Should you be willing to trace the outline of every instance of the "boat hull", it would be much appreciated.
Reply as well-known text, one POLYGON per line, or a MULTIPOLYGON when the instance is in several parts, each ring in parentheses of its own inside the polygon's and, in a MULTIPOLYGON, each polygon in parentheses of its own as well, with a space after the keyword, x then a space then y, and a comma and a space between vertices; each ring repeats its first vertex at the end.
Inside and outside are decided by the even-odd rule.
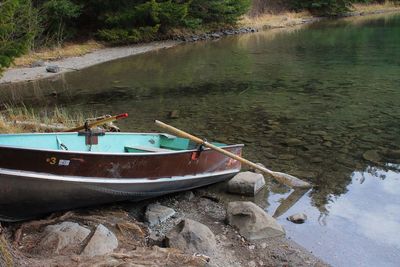
POLYGON ((239 170, 229 170, 218 172, 176 177, 161 178, 154 180, 150 180, 146 178, 122 179, 110 179, 90 177, 60 176, 42 173, 37 173, 0 169, 0 220, 5 221, 18 221, 32 218, 52 212, 115 202, 130 200, 136 201, 159 196, 166 194, 187 190, 223 181, 228 179, 235 175, 239 170))
MULTIPOLYGON (((0 220, 7 221, 21 220, 56 211, 64 210, 127 200, 138 200, 190 189, 207 185, 225 180, 236 174, 241 168, 240 162, 213 150, 207 149, 200 151, 194 149, 184 150, 168 150, 164 149, 159 152, 115 152, 77 151, 57 149, 38 149, 39 145, 49 148, 52 142, 64 140, 70 148, 80 142, 84 142, 84 138, 75 133, 66 134, 40 134, 34 136, 25 134, 2 137, 10 141, 0 144, 0 220), (30 142, 38 142, 38 144, 31 144, 24 139, 29 138, 30 142)), ((157 144, 160 135, 148 134, 116 134, 112 133, 101 137, 102 148, 106 151, 108 146, 122 145, 119 151, 123 151, 124 142, 132 143, 157 144)), ((243 145, 223 145, 219 147, 237 155, 241 155, 243 145)), ((156 148, 155 144, 152 149, 156 148)))

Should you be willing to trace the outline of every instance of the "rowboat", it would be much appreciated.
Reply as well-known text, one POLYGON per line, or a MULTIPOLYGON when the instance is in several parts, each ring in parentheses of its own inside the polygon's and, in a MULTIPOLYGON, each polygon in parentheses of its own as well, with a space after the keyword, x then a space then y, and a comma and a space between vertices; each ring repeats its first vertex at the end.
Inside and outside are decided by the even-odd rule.
MULTIPOLYGON (((87 132, 15 134, 0 134, 0 221, 18 221, 58 211, 128 200, 139 200, 199 187, 223 181, 230 178, 240 171, 241 163, 214 150, 200 147, 188 139, 160 133, 109 133, 91 131, 87 132)), ((211 144, 237 155, 241 155, 243 144, 228 145, 216 142, 211 144)))

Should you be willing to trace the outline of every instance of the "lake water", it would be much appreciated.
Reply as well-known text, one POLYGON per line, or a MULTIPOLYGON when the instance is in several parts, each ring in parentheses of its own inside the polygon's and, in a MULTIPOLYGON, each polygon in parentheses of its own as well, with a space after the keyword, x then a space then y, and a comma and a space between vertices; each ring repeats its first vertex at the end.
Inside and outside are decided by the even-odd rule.
MULTIPOLYGON (((2 102, 23 102, 29 107, 40 109, 57 105, 67 109, 100 114, 129 112, 130 118, 118 124, 126 131, 144 131, 159 130, 152 124, 155 118, 212 140, 245 144, 244 156, 264 164, 273 170, 287 172, 312 182, 314 186, 312 190, 303 194, 288 189, 273 182, 252 200, 264 208, 284 225, 288 236, 333 266, 400 266, 400 260, 400 70, 400 15, 392 14, 372 17, 330 21, 287 30, 274 30, 227 38, 218 41, 189 44, 102 64, 77 72, 72 72, 55 79, 3 88, 0 92, 2 102), (304 212, 309 217, 305 224, 297 225, 289 222, 284 218, 296 212, 304 212), (175 119, 168 117, 171 111, 178 112, 179 117, 175 119)), ((228 200, 239 198, 225 194, 219 185, 209 189, 221 193, 228 200)))

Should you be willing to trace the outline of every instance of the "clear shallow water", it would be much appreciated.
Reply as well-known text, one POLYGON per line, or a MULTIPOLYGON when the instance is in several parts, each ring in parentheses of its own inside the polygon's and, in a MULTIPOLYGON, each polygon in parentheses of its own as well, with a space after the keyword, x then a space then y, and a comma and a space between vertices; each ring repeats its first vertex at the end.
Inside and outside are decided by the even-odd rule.
MULTIPOLYGON (((386 15, 377 17, 325 22, 296 29, 270 31, 228 38, 219 41, 191 44, 103 64, 78 72, 68 73, 61 78, 4 88, 0 92, 1 101, 23 102, 27 105, 40 109, 56 105, 85 112, 110 113, 130 112, 130 119, 120 123, 123 130, 140 131, 159 130, 152 123, 154 119, 160 119, 209 139, 232 143, 242 142, 246 144, 245 156, 266 165, 274 170, 288 172, 310 181, 316 186, 308 193, 291 196, 292 204, 284 200, 292 193, 288 188, 272 183, 253 200, 272 214, 285 226, 288 236, 335 266, 398 266, 400 262, 400 166, 400 108, 400 15, 386 15), (305 212, 310 218, 304 225, 297 225, 287 222, 284 218, 296 212, 305 212), (179 111, 179 119, 170 119, 168 114, 174 110, 179 111)), ((226 199, 242 199, 222 193, 218 185, 209 189, 224 194, 226 199)))

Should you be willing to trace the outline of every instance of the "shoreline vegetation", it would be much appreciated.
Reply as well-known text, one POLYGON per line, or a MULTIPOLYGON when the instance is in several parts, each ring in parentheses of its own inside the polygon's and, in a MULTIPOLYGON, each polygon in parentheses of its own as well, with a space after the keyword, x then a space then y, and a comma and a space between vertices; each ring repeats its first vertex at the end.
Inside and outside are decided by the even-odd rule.
MULTIPOLYGON (((147 42, 125 46, 120 46, 110 47, 105 43, 93 39, 82 42, 67 42, 59 46, 39 48, 19 57, 15 58, 12 66, 5 70, 0 80, 0 84, 6 84, 30 81, 49 77, 70 71, 75 71, 101 63, 146 52, 172 47, 182 43, 182 40, 193 42, 202 39, 197 37, 204 35, 204 31, 190 31, 176 30, 172 35, 169 40, 147 42), (46 72, 46 64, 59 66, 58 73, 46 72)), ((263 30, 279 28, 283 29, 306 24, 328 18, 316 16, 308 11, 295 12, 289 11, 270 12, 266 11, 261 14, 253 15, 247 14, 241 17, 235 27, 242 29, 249 29, 243 32, 237 31, 239 33, 245 33, 263 30)), ((341 18, 353 17, 395 12, 400 12, 400 7, 393 2, 383 2, 385 3, 353 4, 352 10, 336 17, 341 18)), ((235 29, 230 26, 228 31, 232 31, 235 29)), ((215 38, 211 33, 211 39, 215 38)), ((219 33, 223 31, 218 30, 219 33)))
MULTIPOLYGON (((107 44, 92 39, 82 43, 76 42, 65 43, 61 46, 48 48, 48 47, 40 49, 37 51, 32 51, 15 59, 12 68, 28 67, 37 60, 52 61, 58 60, 70 57, 81 56, 98 50, 107 48, 107 44)), ((302 23, 303 20, 318 18, 308 11, 295 12, 291 11, 282 11, 278 12, 266 12, 256 15, 246 14, 239 19, 237 26, 244 28, 249 27, 259 30, 275 28, 281 28, 295 26, 302 23)), ((400 11, 400 7, 393 2, 386 2, 382 3, 369 3, 365 4, 361 3, 354 3, 352 10, 337 18, 362 15, 371 15, 379 13, 386 13, 400 11)), ((172 33, 172 39, 179 35, 190 36, 197 32, 189 31, 184 32, 180 31, 172 33)), ((204 33, 201 30, 199 33, 204 33)))

